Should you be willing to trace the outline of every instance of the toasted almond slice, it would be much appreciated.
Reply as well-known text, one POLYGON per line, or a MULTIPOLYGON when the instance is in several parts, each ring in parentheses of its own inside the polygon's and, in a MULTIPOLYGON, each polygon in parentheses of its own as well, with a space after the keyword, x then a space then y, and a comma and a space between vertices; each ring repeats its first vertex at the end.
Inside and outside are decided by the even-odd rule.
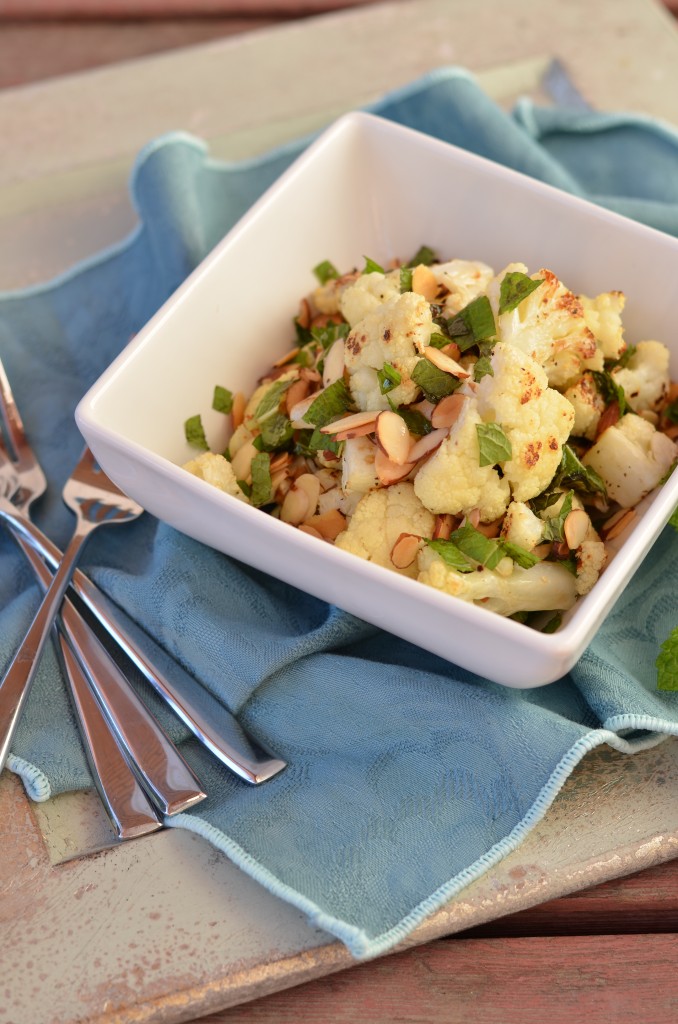
POLYGON ((670 424, 661 431, 672 440, 678 439, 678 424, 670 424))
POLYGON ((413 269, 412 276, 412 291, 422 296, 429 302, 434 301, 439 291, 439 285, 437 280, 430 268, 423 264, 420 264, 413 269))
POLYGON ((322 538, 333 542, 339 534, 346 529, 346 518, 338 509, 334 508, 323 513, 312 516, 303 524, 312 527, 322 538))
POLYGON ((447 437, 449 432, 448 428, 440 428, 432 431, 415 442, 410 449, 408 458, 410 462, 415 462, 434 451, 443 441, 447 437))
POLYGON ((383 486, 389 486, 405 479, 413 469, 415 464, 414 462, 409 462, 402 464, 395 463, 390 460, 381 448, 377 447, 375 451, 374 467, 379 483, 383 486))
POLYGON ((450 374, 459 379, 466 379, 471 375, 455 360, 441 350, 431 346, 427 346, 424 351, 425 357, 439 369, 450 374))
POLYGON ((433 411, 435 407, 434 403, 431 402, 426 399, 421 400, 412 404, 411 408, 421 413, 426 418, 430 420, 433 411))
POLYGON ((456 342, 451 341, 450 343, 445 346, 440 350, 451 358, 455 360, 459 360, 461 353, 459 346, 456 342))
POLYGON ((311 525, 307 523, 302 523, 297 527, 300 531, 305 533, 316 538, 316 539, 323 540, 325 539, 320 532, 311 525))
POLYGON ((292 459, 290 452, 282 452, 272 456, 270 460, 270 471, 272 474, 289 465, 292 459))
POLYGON ((308 411, 315 400, 319 393, 317 391, 298 401, 289 411, 288 415, 294 429, 309 429, 313 426, 302 418, 308 411))
POLYGON ((323 375, 323 386, 327 387, 343 376, 344 370, 344 338, 338 338, 332 345, 326 355, 324 360, 323 375))
POLYGON ((488 523, 478 522, 476 525, 477 530, 485 536, 491 539, 496 538, 501 532, 502 519, 501 518, 488 523))
POLYGON ((298 403, 302 402, 309 394, 311 386, 309 381, 301 379, 296 379, 289 387, 285 393, 285 410, 288 416, 298 403))
POLYGON ((251 478, 251 464, 253 459, 258 453, 258 451, 252 442, 247 442, 236 452, 231 461, 231 466, 237 480, 249 481, 251 478))
POLYGON ((372 424, 372 429, 375 430, 377 420, 380 414, 379 411, 362 411, 347 416, 322 427, 320 432, 330 435, 349 430, 353 430, 368 424, 372 424))
POLYGON ((349 440, 359 437, 368 435, 374 432, 375 428, 375 423, 369 423, 359 427, 355 428, 352 430, 346 430, 338 432, 333 435, 334 440, 337 442, 349 440))
POLYGON ((583 542, 589 530, 591 523, 589 516, 583 509, 574 509, 567 515, 563 527, 564 535, 570 550, 575 550, 579 548, 583 542))
POLYGON ((678 382, 671 382, 668 389, 667 396, 667 404, 670 404, 678 398, 678 382))
POLYGON ((637 514, 635 508, 621 510, 614 515, 605 523, 601 532, 604 539, 608 541, 617 537, 627 529, 636 517, 637 514))
POLYGON ((466 400, 466 396, 458 393, 454 393, 445 397, 438 402, 433 411, 431 417, 431 423, 434 428, 449 428, 455 423, 461 412, 464 404, 466 400))
MULTIPOLYGON (((289 474, 287 468, 283 468, 271 474, 271 491, 275 496, 280 495, 284 497, 284 495, 281 490, 284 484, 288 479, 289 474)), ((287 493, 286 488, 284 493, 287 493)))
POLYGON ((396 540, 390 552, 390 560, 396 568, 404 569, 409 567, 414 561, 422 542, 421 536, 409 533, 401 533, 396 540))
POLYGON ((311 322, 311 308, 310 304, 306 298, 302 298, 300 301, 300 306, 297 320, 300 326, 305 329, 309 329, 311 322))
POLYGON ((246 406, 246 399, 244 393, 240 392, 234 393, 231 414, 232 425, 234 430, 244 422, 244 414, 246 406))
POLYGON ((596 440, 610 427, 616 424, 620 418, 620 408, 618 402, 613 401, 602 413, 598 422, 596 433, 596 440))
POLYGON ((551 551, 551 543, 547 541, 543 542, 532 549, 532 554, 541 560, 547 557, 551 551))
POLYGON ((277 368, 283 366, 295 357, 300 351, 300 347, 296 346, 287 352, 276 361, 274 362, 273 366, 277 368))
POLYGON ((376 425, 376 438, 379 445, 391 462, 402 465, 411 460, 407 457, 412 446, 412 439, 403 418, 395 412, 388 410, 380 413, 377 418, 376 425))
POLYGON ((466 521, 472 525, 473 527, 478 528, 480 521, 480 510, 477 508, 472 508, 466 516, 466 521))
POLYGON ((321 487, 320 482, 314 473, 304 473, 295 480, 294 486, 304 492, 308 498, 309 506, 309 514, 314 514, 317 508, 321 487))
POLYGON ((313 384, 320 384, 322 379, 319 371, 311 367, 301 367, 299 374, 301 379, 306 380, 313 384))
POLYGON ((453 519, 452 515, 448 513, 436 515, 433 530, 433 539, 448 540, 453 528, 453 519))
POLYGON ((310 499, 306 492, 295 484, 289 490, 284 499, 280 512, 280 516, 281 520, 292 525, 298 525, 304 522, 312 512, 310 499))

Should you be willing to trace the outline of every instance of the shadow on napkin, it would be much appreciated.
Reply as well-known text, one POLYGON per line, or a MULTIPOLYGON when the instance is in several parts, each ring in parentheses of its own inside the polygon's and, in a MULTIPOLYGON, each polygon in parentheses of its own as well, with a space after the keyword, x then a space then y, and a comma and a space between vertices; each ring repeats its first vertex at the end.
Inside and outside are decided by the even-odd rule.
MULTIPOLYGON (((569 677, 538 690, 510 690, 484 680, 204 546, 145 516, 135 524, 93 537, 84 564, 100 586, 239 717, 245 726, 289 761, 288 770, 261 787, 251 788, 220 767, 137 681, 208 790, 209 800, 171 823, 199 832, 275 893, 305 911, 313 923, 339 937, 357 958, 377 955, 403 939, 422 919, 512 849, 544 814, 568 775, 585 753, 603 742, 630 753, 678 732, 678 695, 657 693, 653 666, 659 645, 678 621, 678 539, 667 529, 569 677)), ((307 143, 308 139, 240 164, 215 163, 200 140, 174 133, 149 145, 138 158, 130 184, 141 224, 129 239, 43 287, 0 297, 0 353, 51 488, 35 518, 62 545, 72 528, 59 493, 83 445, 72 414, 83 393, 165 299, 307 143)), ((512 117, 503 114, 464 72, 449 68, 427 76, 371 105, 371 110, 678 234, 678 137, 670 129, 642 117, 540 109, 523 102, 512 117)), ((91 784, 55 656, 47 650, 9 762, 34 800, 91 784)), ((37 590, 11 541, 0 535, 0 664, 7 665, 36 608, 37 590)))

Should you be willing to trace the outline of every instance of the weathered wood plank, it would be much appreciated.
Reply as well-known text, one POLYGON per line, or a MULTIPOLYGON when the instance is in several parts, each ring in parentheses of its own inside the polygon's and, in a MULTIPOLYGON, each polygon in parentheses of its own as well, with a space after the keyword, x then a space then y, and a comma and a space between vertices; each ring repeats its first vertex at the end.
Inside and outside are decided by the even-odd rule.
POLYGON ((202 1018, 200 1024, 412 1024, 497 1024, 520 1020, 521 1024, 579 1024, 606 1024, 644 1021, 653 1024, 674 1024, 678 1017, 678 973, 675 968, 678 934, 632 936, 535 938, 491 940, 485 939, 443 940, 349 970, 267 998, 202 1018))

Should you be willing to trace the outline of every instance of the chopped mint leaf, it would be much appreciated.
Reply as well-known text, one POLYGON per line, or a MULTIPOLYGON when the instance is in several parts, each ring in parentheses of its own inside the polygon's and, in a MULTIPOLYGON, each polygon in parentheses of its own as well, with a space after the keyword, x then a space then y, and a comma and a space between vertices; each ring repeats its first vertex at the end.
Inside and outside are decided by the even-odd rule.
POLYGON ((186 441, 192 446, 204 450, 210 450, 205 433, 200 414, 197 414, 188 418, 185 422, 184 429, 186 441))
POLYGON ((260 451, 278 451, 284 448, 291 440, 294 432, 289 418, 282 413, 278 412, 264 420, 260 425, 260 433, 254 438, 252 443, 260 451))
POLYGON ((477 382, 481 380, 483 376, 488 375, 494 376, 494 373, 490 356, 481 356, 475 363, 473 369, 473 379, 477 382))
POLYGON ((252 485, 247 482, 248 481, 238 479, 236 482, 239 487, 248 499, 251 497, 252 491, 252 485))
POLYGON ((320 451, 329 452, 340 456, 345 442, 338 442, 332 439, 317 427, 309 430, 296 431, 295 438, 295 445, 294 450, 296 454, 313 457, 320 451))
POLYGON ((457 571, 464 573, 475 571, 475 566, 471 563, 451 540, 430 540, 426 539, 426 544, 434 550, 443 560, 449 566, 457 571))
POLYGON ((627 412, 632 411, 625 394, 623 387, 617 383, 612 375, 606 371, 590 371, 591 375, 596 383, 597 389, 601 395, 606 405, 616 402, 619 407, 619 413, 621 417, 627 412))
POLYGON ((637 350, 636 345, 629 345, 618 359, 607 364, 611 367, 618 368, 623 368, 627 366, 630 360, 635 354, 637 350))
POLYGON ((401 375, 390 363, 385 362, 381 370, 377 370, 377 376, 379 383, 381 394, 385 394, 401 383, 402 379, 401 375))
POLYGON ((351 408, 351 396, 343 379, 340 378, 320 392, 303 417, 305 421, 318 427, 322 427, 338 417, 351 408))
POLYGON ((501 545, 505 554, 509 556, 516 564, 523 568, 530 568, 541 560, 536 555, 519 545, 506 541, 502 541, 501 545))
POLYGON ((447 323, 448 332, 457 342, 463 351, 480 341, 494 337, 496 333, 496 327, 490 303, 487 296, 481 295, 472 301, 447 323))
POLYGON ((550 487, 572 488, 589 493, 597 493, 607 494, 606 486, 597 472, 590 467, 585 466, 579 459, 574 451, 569 445, 565 444, 562 450, 561 463, 551 483, 550 487))
POLYGON ((412 258, 406 265, 406 267, 413 268, 421 264, 428 266, 437 261, 436 253, 428 246, 422 245, 412 258))
POLYGON ((489 569, 495 569, 505 555, 501 542, 487 537, 470 523, 466 523, 450 535, 450 539, 463 554, 489 569))
POLYGON ((439 349, 445 348, 451 341, 450 337, 438 332, 433 332, 429 341, 429 346, 439 349))
POLYGON ((212 404, 213 410, 227 414, 232 411, 233 401, 233 393, 229 390, 221 386, 215 385, 212 404))
POLYGON ((302 326, 297 317, 293 321, 295 329, 296 339, 299 346, 303 347, 308 345, 312 340, 311 331, 306 327, 302 326))
POLYGON ((324 352, 327 352, 334 342, 340 338, 344 338, 348 335, 350 328, 348 323, 344 322, 335 322, 331 321, 324 325, 311 328, 311 336, 322 348, 324 352))
POLYGON ((433 429, 431 422, 417 409, 399 408, 394 410, 403 418, 410 433, 416 436, 424 436, 430 433, 433 429))
POLYGON ((413 272, 411 268, 405 266, 400 268, 400 292, 403 293, 412 291, 412 284, 413 272))
POLYGON ((313 268, 313 272, 322 286, 330 280, 338 278, 340 276, 339 272, 333 264, 328 260, 324 260, 313 268))
POLYGON ((369 257, 365 256, 365 266, 362 271, 363 276, 365 274, 376 272, 383 274, 385 274, 385 271, 383 267, 369 257))
POLYGON ((251 503, 257 508, 269 503, 272 499, 272 486, 270 468, 270 454, 261 452, 253 457, 251 465, 252 483, 250 498, 251 503))
POLYGON ((548 634, 555 633, 562 623, 562 616, 560 612, 557 612, 554 616, 547 621, 541 628, 541 632, 548 634))
POLYGON ((423 357, 415 365, 410 377, 421 389, 428 400, 435 403, 444 397, 455 392, 461 386, 461 381, 457 378, 435 366, 431 361, 423 357))
POLYGON ((255 417, 261 427, 264 421, 278 411, 284 393, 289 387, 292 381, 290 380, 278 380, 273 382, 267 390, 257 406, 255 413, 255 417))
POLYGON ((499 315, 512 311, 542 283, 544 279, 533 279, 520 271, 513 271, 507 273, 502 280, 500 288, 499 315))
POLYGON ((476 425, 477 434, 480 452, 479 462, 480 466, 492 465, 512 459, 512 449, 510 441, 500 424, 492 422, 493 423, 481 423, 476 425))
POLYGON ((574 491, 570 490, 567 494, 562 503, 559 511, 556 516, 545 521, 543 529, 543 537, 545 541, 554 542, 560 542, 564 540, 564 526, 565 520, 572 509, 574 491))
POLYGON ((675 627, 661 646, 660 652, 656 660, 656 666, 658 671, 657 688, 666 691, 678 691, 678 627, 675 627))

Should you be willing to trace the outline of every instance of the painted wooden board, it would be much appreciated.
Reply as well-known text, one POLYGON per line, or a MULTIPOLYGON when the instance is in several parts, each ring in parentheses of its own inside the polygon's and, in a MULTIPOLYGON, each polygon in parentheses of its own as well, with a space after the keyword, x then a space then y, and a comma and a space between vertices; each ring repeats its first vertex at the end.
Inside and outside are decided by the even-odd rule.
MULTIPOLYGON (((521 91, 543 96, 542 73, 557 56, 581 93, 593 106, 635 109, 678 121, 678 33, 664 10, 652 0, 599 0, 593 12, 587 0, 541 0, 538 18, 531 0, 503 4, 495 0, 407 0, 328 16, 0 94, 0 135, 5 140, 0 170, 0 288, 40 280, 125 234, 135 222, 124 188, 132 157, 144 142, 169 129, 184 128, 207 137, 218 156, 240 157, 319 126, 333 116, 443 63, 464 63, 477 72, 484 87, 507 107, 521 91)), ((75 1024, 80 1021, 177 1023, 351 967, 350 955, 326 934, 310 928, 298 912, 270 896, 199 838, 173 830, 112 849, 110 835, 90 793, 59 798, 42 807, 29 807, 15 778, 0 779, 0 1023, 13 1024, 75 1024)), ((544 820, 519 849, 418 929, 410 943, 418 944, 488 922, 600 882, 656 865, 678 855, 678 743, 672 741, 630 759, 602 749, 581 764, 544 820)), ((388 996, 397 959, 386 958, 377 990, 376 1003, 388 996)), ((443 968, 473 978, 470 956, 443 968)), ((489 970, 481 987, 503 977, 489 970)), ((339 978, 320 986, 332 991, 339 978)), ((449 947, 465 949, 466 938, 449 947)))

